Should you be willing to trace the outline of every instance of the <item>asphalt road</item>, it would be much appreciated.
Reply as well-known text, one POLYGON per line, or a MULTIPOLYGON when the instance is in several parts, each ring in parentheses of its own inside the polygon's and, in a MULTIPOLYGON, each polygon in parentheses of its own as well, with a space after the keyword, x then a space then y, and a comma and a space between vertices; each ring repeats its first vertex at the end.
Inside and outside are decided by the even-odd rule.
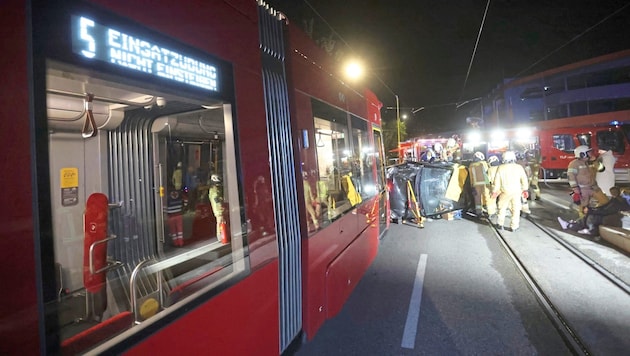
MULTIPOLYGON (((469 219, 447 221, 442 219, 427 222, 424 229, 394 224, 380 244, 379 254, 339 315, 325 323, 313 340, 304 343, 296 353, 301 356, 316 355, 542 355, 567 355, 571 353, 566 341, 557 330, 496 237, 495 232, 486 225, 469 219)), ((504 232, 507 243, 532 273, 561 313, 566 314, 570 326, 586 343, 589 353, 596 355, 621 354, 630 349, 630 339, 626 336, 630 327, 630 298, 553 240, 546 236, 531 221, 523 220, 517 233, 504 232)), ((554 231, 573 246, 593 256, 627 282, 630 281, 630 263, 627 255, 601 243, 562 231, 556 219, 558 215, 569 217, 577 212, 571 209, 567 188, 562 183, 543 186, 543 200, 531 203, 533 217, 537 223, 554 231)))

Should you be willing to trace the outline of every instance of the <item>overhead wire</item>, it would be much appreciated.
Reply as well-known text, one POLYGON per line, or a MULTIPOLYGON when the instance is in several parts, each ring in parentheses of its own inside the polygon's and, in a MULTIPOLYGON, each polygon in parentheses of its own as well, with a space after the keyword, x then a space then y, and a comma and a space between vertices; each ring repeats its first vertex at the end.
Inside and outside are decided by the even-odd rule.
POLYGON ((472 65, 474 61, 475 55, 477 50, 481 35, 487 15, 491 0, 488 0, 486 6, 482 20, 477 37, 473 51, 471 57, 466 75, 460 96, 460 101, 465 89, 467 84, 467 81, 469 77, 472 65))
MULTIPOLYGON (((352 52, 354 52, 353 48, 348 44, 345 40, 334 28, 314 7, 310 4, 308 0, 303 0, 306 5, 311 8, 312 11, 322 20, 346 47, 352 52)), ((397 95, 376 73, 371 73, 389 92, 397 98, 397 95)))
POLYGON ((538 64, 568 45, 581 37, 585 34, 589 32, 593 29, 625 9, 626 7, 630 6, 630 1, 620 8, 593 25, 574 37, 570 40, 564 44, 549 53, 540 59, 518 73, 513 76, 517 77, 538 64))

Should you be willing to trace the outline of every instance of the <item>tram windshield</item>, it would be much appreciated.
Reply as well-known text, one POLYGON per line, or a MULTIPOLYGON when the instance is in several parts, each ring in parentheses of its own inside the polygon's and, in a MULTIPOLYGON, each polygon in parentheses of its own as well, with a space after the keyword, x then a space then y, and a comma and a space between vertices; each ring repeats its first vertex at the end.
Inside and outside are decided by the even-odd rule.
POLYGON ((57 272, 55 304, 63 348, 69 349, 87 334, 93 344, 110 337, 113 333, 89 333, 93 329, 122 331, 178 308, 193 298, 212 295, 213 290, 248 271, 247 226, 238 178, 234 128, 230 103, 215 100, 192 98, 144 83, 132 82, 128 79, 83 72, 77 68, 49 61, 47 69, 47 119, 49 134, 50 201, 53 221, 53 235, 57 272))

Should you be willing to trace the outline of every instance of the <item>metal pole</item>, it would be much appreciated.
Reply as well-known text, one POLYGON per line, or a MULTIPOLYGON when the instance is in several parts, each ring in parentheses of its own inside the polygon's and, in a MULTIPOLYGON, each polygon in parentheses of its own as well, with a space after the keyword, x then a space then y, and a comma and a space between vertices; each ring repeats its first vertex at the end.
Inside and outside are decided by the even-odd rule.
POLYGON ((396 109, 397 129, 397 144, 399 163, 403 162, 402 161, 401 156, 401 147, 400 142, 401 138, 400 133, 400 112, 399 99, 398 95, 394 94, 396 99, 396 109))

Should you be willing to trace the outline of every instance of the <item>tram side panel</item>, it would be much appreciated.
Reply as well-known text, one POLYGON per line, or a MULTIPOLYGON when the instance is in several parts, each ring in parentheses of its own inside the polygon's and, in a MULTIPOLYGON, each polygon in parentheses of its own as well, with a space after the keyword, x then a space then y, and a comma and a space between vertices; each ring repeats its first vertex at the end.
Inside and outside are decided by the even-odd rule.
MULTIPOLYGON (((94 321, 101 332, 109 327, 108 322, 131 310, 137 323, 153 325, 149 328, 134 328, 130 322, 123 326, 124 332, 99 348, 99 353, 110 350, 142 354, 149 348, 167 352, 208 352, 224 354, 278 353, 278 264, 273 223, 262 232, 261 221, 274 221, 272 200, 257 200, 252 190, 262 177, 270 178, 259 60, 257 24, 242 14, 256 16, 255 3, 235 2, 243 13, 224 3, 193 11, 181 11, 179 20, 187 26, 166 27, 156 20, 167 4, 153 2, 144 8, 122 2, 106 2, 110 9, 135 19, 139 23, 125 28, 130 33, 141 26, 155 26, 161 34, 185 42, 203 42, 198 48, 233 64, 233 83, 226 81, 227 91, 209 101, 208 109, 199 110, 198 99, 173 89, 135 80, 133 72, 129 79, 119 75, 123 70, 100 65, 91 66, 89 61, 47 65, 47 95, 36 87, 38 98, 60 96, 63 104, 77 101, 63 93, 77 94, 79 86, 95 91, 99 100, 108 95, 120 100, 156 93, 167 97, 166 104, 112 109, 122 115, 112 127, 102 126, 96 137, 82 138, 80 125, 69 124, 67 118, 50 119, 52 107, 35 109, 49 114, 48 159, 36 162, 49 170, 50 185, 38 185, 37 190, 53 207, 50 217, 40 206, 41 221, 51 224, 55 252, 53 264, 52 248, 43 250, 42 270, 55 270, 54 263, 60 265, 63 282, 31 278, 28 285, 44 284, 44 289, 61 285, 60 302, 46 298, 43 307, 48 310, 58 309, 57 320, 40 321, 50 342, 44 347, 49 353, 59 349, 53 338, 58 338, 64 352, 84 352, 77 345, 86 341, 76 339, 93 329, 87 329, 94 321), (118 238, 106 244, 117 247, 113 257, 121 264, 109 274, 105 294, 89 300, 90 312, 102 304, 101 316, 86 323, 80 312, 86 271, 85 247, 82 236, 82 213, 88 196, 94 192, 105 193, 113 206, 108 215, 118 238), (183 229, 179 236, 170 234, 169 198, 174 190, 184 193, 178 186, 186 180, 188 165, 200 171, 206 168, 205 178, 198 182, 196 189, 187 190, 189 206, 183 208, 183 229), (210 173, 215 173, 223 183, 226 215, 232 236, 227 245, 219 240, 210 202, 210 173), (140 268, 138 292, 148 294, 129 300, 129 283, 133 268, 140 268), (142 275, 167 264, 186 259, 187 253, 198 257, 159 271, 164 280, 142 275), (219 34, 221 40, 203 41, 201 34, 219 34), (256 335, 256 342, 242 342, 242 335, 256 335), (168 111, 172 104, 181 106, 182 113, 168 111), (167 289, 151 291, 164 281, 167 289), (239 36, 239 46, 233 46, 235 34, 239 36), (139 267, 148 260, 147 271, 139 267), (236 101, 229 94, 232 84, 236 101), (261 219, 249 219, 261 212, 261 219)), ((14 344, 4 343, 9 353, 37 343, 36 326, 29 325, 28 332, 15 328, 21 335, 14 344)), ((123 16, 112 14, 100 17, 100 9, 90 8, 91 19, 106 27, 106 20, 123 16)), ((36 308, 34 302, 20 309, 19 320, 34 320, 36 308), (33 310, 32 318, 25 318, 25 310, 33 310)), ((20 276, 38 264, 21 257, 20 276)), ((21 167, 32 167, 31 157, 16 155, 21 167)), ((23 198, 31 191, 30 186, 17 188, 23 198)), ((45 17, 46 6, 34 10, 38 18, 45 17)), ((20 294, 20 301, 28 301, 32 290, 20 294)), ((30 204, 20 212, 28 217, 32 216, 30 204)), ((29 133, 28 119, 25 124, 17 134, 29 133)), ((272 191, 268 182, 256 191, 272 191)), ((29 144, 15 148, 28 154, 29 144)), ((33 251, 33 247, 19 246, 21 251, 33 251)), ((32 230, 28 237, 20 240, 32 243, 32 230)), ((30 179, 15 179, 26 186, 30 179)), ((90 342, 96 344, 106 338, 94 338, 90 342)), ((5 330, 13 330, 16 324, 11 322, 5 330)), ((33 30, 41 38, 42 27, 33 30)), ((163 37, 157 36, 154 41, 159 44, 163 37)), ((96 101, 90 111, 96 113, 96 101)), ((29 171, 23 177, 37 174, 29 171)))
MULTIPOLYGON (((374 151, 374 141, 371 122, 367 120, 368 103, 366 98, 342 84, 328 72, 336 67, 322 50, 314 48, 301 48, 295 53, 291 47, 289 62, 289 75, 293 89, 291 94, 295 124, 300 135, 307 135, 308 147, 300 140, 300 167, 306 183, 303 193, 316 197, 315 209, 305 208, 308 221, 302 243, 303 269, 303 327, 308 339, 312 339, 325 320, 337 314, 376 255, 378 243, 379 225, 377 220, 379 205, 374 165, 377 161, 374 151), (309 214, 313 214, 316 221, 310 221, 309 214)), ((290 31, 291 40, 301 42, 300 37, 305 35, 297 31, 290 31)), ((305 204, 310 204, 311 198, 305 197, 305 204)), ((382 156, 378 162, 383 162, 382 156)))
POLYGON ((0 73, 9 85, 1 85, 0 90, 0 103, 3 109, 0 119, 1 146, 3 154, 0 166, 3 173, 2 186, 8 191, 0 220, 0 255, 2 259, 2 280, 8 288, 3 294, 0 315, 0 353, 9 354, 18 350, 23 354, 38 354, 40 349, 40 340, 38 336, 38 323, 41 321, 37 306, 37 292, 35 288, 36 272, 36 246, 33 240, 35 231, 32 207, 35 196, 31 188, 31 170, 34 163, 32 156, 30 127, 32 114, 32 108, 29 103, 28 75, 28 29, 25 20, 27 18, 25 1, 12 1, 2 5, 4 9, 0 12, 1 26, 0 45, 8 52, 0 58, 0 73))

